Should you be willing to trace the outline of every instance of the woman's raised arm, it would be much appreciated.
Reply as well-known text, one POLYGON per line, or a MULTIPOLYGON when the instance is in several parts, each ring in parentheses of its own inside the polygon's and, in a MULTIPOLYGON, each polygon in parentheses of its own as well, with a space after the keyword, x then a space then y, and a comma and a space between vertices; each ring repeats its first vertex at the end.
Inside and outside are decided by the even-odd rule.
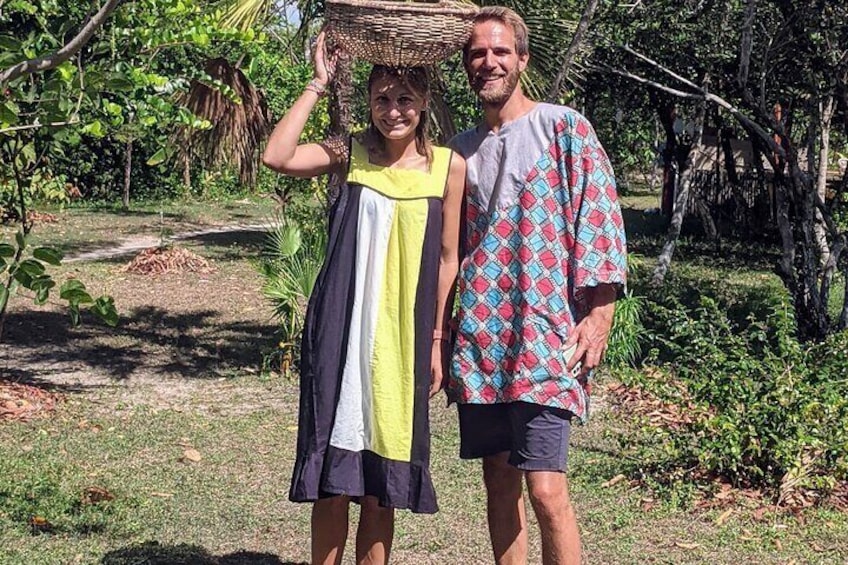
POLYGON ((323 94, 334 73, 336 55, 328 57, 325 48, 325 35, 323 30, 317 38, 313 54, 314 77, 297 100, 275 127, 270 137, 262 158, 264 164, 275 171, 295 177, 312 177, 331 172, 335 168, 344 164, 346 156, 331 144, 306 143, 298 144, 299 140, 309 116, 315 105, 323 94))

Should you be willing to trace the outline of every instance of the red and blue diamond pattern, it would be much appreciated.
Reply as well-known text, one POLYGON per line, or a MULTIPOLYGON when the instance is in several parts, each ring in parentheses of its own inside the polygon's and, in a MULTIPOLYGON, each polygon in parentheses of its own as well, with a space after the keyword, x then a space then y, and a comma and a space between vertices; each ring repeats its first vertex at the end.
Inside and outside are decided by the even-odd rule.
POLYGON ((580 316, 581 289, 599 284, 624 284, 626 263, 624 230, 611 166, 589 123, 576 113, 556 123, 554 139, 527 176, 517 202, 488 214, 472 192, 467 198, 468 252, 461 269, 459 325, 450 386, 451 397, 462 403, 493 403, 523 401, 566 409, 585 419, 588 401, 588 386, 566 375, 562 345, 580 316))

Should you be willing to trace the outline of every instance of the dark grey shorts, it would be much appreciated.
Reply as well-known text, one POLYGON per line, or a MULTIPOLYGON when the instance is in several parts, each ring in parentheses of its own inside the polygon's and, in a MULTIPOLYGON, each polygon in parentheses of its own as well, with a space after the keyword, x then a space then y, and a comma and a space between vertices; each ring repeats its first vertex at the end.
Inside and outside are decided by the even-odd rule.
POLYGON ((508 462, 519 469, 531 471, 566 471, 572 412, 562 409, 522 402, 515 402, 506 404, 479 405, 475 404, 458 404, 461 443, 459 456, 463 459, 474 459, 509 452, 508 462))

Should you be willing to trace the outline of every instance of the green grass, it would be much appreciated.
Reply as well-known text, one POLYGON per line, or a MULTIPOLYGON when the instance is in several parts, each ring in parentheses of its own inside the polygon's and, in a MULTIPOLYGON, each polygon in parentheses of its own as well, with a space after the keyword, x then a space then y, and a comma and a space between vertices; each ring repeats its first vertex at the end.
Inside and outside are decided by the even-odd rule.
MULTIPOLYGON (((243 550, 273 555, 284 561, 307 561, 309 507, 286 502, 287 484, 292 463, 296 421, 296 385, 289 381, 239 377, 217 383, 232 394, 212 396, 207 387, 198 387, 179 409, 166 409, 143 403, 144 390, 136 391, 137 404, 119 403, 116 390, 72 396, 52 418, 23 424, 5 424, 0 427, 0 446, 5 456, 0 463, 0 562, 7 564, 136 562, 162 554, 174 564, 182 556, 228 556, 243 550), (86 487, 103 487, 115 496, 114 500, 88 505, 81 503, 86 487), (53 532, 34 535, 26 520, 33 515, 45 518, 54 526, 53 532), (250 408, 255 397, 276 397, 279 406, 250 408), (191 446, 203 456, 199 463, 185 460, 184 451, 191 446)), ((589 563, 790 563, 845 563, 848 551, 840 541, 848 537, 848 517, 821 509, 804 512, 801 520, 791 514, 771 513, 755 518, 756 502, 734 505, 732 516, 720 525, 715 522, 725 509, 693 510, 662 499, 646 511, 645 502, 652 492, 624 481, 606 488, 604 482, 631 466, 610 438, 628 422, 615 412, 603 412, 587 427, 575 429, 571 460, 571 482, 589 563)), ((433 472, 442 512, 432 517, 398 512, 395 554, 397 563, 490 563, 485 521, 484 499, 478 463, 460 461, 453 410, 433 406, 433 472)), ((538 536, 532 535, 531 562, 539 562, 538 536)))

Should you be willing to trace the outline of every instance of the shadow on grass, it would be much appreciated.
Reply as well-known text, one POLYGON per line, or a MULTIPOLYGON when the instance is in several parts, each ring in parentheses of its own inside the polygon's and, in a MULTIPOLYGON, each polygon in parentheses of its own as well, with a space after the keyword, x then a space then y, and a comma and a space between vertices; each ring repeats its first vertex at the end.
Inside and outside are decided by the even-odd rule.
POLYGON ((266 244, 268 233, 266 229, 241 229, 231 231, 201 234, 186 237, 182 237, 177 240, 180 244, 189 244, 202 245, 206 250, 206 255, 210 255, 219 260, 229 260, 243 258, 244 253, 253 256, 258 255, 266 244))
POLYGON ((150 541, 109 552, 102 558, 101 565, 133 565, 142 563, 146 565, 305 565, 304 562, 284 561, 274 554, 245 551, 240 551, 220 556, 214 556, 201 546, 190 544, 167 545, 154 541, 150 541))
POLYGON ((254 370, 261 364, 263 343, 272 342, 276 327, 269 320, 268 324, 234 321, 221 322, 218 311, 204 310, 175 313, 154 306, 144 306, 122 314, 118 327, 110 328, 89 316, 85 316, 83 326, 72 328, 66 315, 58 312, 24 311, 9 314, 6 321, 0 357, 0 375, 22 382, 36 384, 53 374, 94 370, 115 379, 126 379, 138 372, 199 379, 227 376, 244 369, 254 370))

